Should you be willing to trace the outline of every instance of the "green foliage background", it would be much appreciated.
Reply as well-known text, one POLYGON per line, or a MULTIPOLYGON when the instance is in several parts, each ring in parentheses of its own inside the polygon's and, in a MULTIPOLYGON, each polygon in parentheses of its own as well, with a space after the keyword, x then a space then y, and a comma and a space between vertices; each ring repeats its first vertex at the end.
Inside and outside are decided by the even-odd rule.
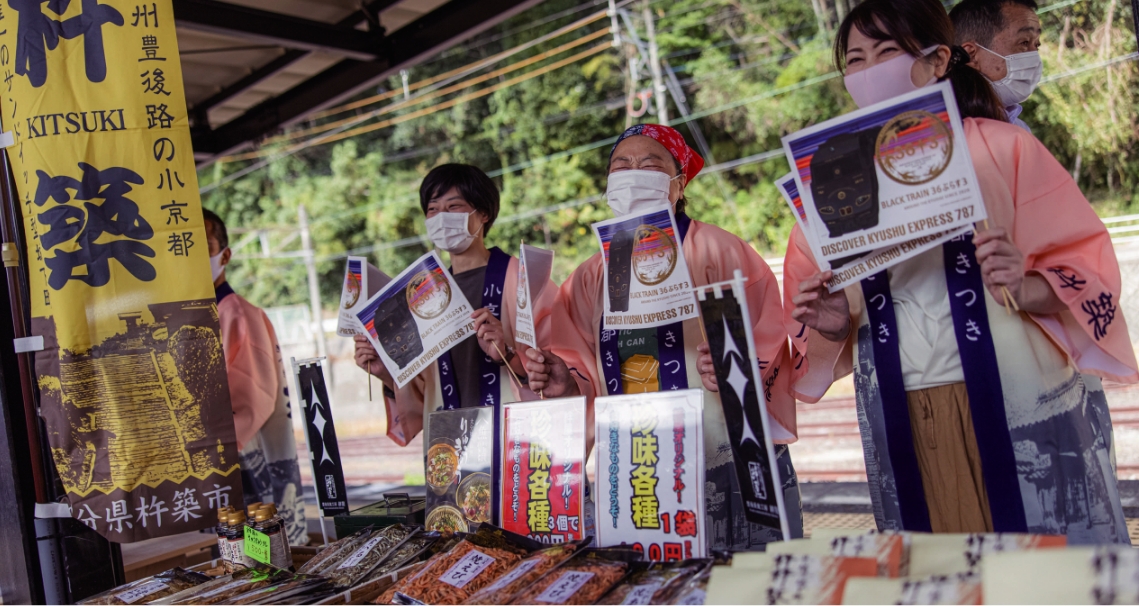
MULTIPOLYGON (((559 282, 598 248, 588 225, 610 216, 603 198, 609 144, 542 162, 545 157, 617 136, 627 125, 626 97, 629 74, 624 48, 610 48, 592 57, 444 110, 332 144, 312 146, 214 190, 202 199, 234 228, 259 229, 274 258, 250 258, 262 251, 257 242, 237 251, 228 274, 236 289, 261 307, 307 303, 307 283, 296 234, 299 205, 310 213, 323 301, 330 308, 339 297, 344 255, 365 253, 374 264, 393 275, 427 250, 417 192, 420 179, 433 167, 444 162, 471 162, 494 176, 502 192, 502 209, 488 242, 516 252, 519 239, 557 251, 554 279, 559 282)), ((661 56, 675 69, 691 111, 704 116, 696 120, 717 162, 728 162, 778 149, 783 135, 854 109, 830 60, 833 31, 854 0, 655 0, 652 4, 661 56)), ((1026 105, 1023 117, 1064 166, 1076 169, 1080 185, 1103 215, 1128 211, 1139 202, 1139 165, 1134 152, 1139 134, 1139 71, 1133 59, 1102 65, 1137 50, 1128 3, 1120 0, 1061 0, 1042 5, 1045 81, 1026 105)), ((738 233, 766 257, 782 255, 793 219, 771 182, 789 169, 781 154, 769 159, 698 177, 688 188, 689 215, 738 233)), ((409 72, 412 83, 515 47, 606 7, 605 0, 549 0, 409 72)), ((530 57, 609 25, 607 18, 503 61, 503 65, 530 57)), ((246 167, 249 160, 217 163, 199 172, 206 185, 246 167)), ((612 39, 607 37, 531 66, 530 70, 612 39)), ((628 7, 640 36, 646 37, 639 2, 628 7)), ((517 75, 512 73, 457 93, 472 92, 517 75)), ((651 89, 649 74, 641 73, 634 91, 651 89)), ((436 99, 400 111, 406 113, 440 102, 436 99)), ((657 122, 652 110, 634 121, 657 122)), ((679 124, 691 144, 694 140, 689 124, 679 124)), ((384 88, 394 90, 403 86, 396 76, 384 88)), ((284 144, 269 140, 264 150, 282 149, 284 144)), ((678 117, 677 106, 669 100, 669 117, 678 117)))

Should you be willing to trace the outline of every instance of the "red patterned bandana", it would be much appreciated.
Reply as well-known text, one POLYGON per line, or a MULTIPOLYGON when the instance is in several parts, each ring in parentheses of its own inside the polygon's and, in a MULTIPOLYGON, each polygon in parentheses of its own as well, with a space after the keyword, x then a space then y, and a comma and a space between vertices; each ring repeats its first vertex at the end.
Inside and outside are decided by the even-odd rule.
POLYGON ((689 146, 680 132, 671 127, 657 124, 640 124, 629 128, 618 138, 610 154, 610 161, 617 146, 625 139, 632 136, 647 136, 662 144, 680 164, 682 172, 686 175, 687 181, 691 182, 705 165, 704 159, 689 146))

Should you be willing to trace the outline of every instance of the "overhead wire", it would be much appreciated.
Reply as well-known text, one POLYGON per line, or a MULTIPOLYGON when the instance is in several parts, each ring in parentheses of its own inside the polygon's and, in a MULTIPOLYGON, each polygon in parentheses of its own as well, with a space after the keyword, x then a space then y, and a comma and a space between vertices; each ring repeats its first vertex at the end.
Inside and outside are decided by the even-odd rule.
MULTIPOLYGON (((577 47, 591 42, 609 34, 608 30, 602 29, 526 59, 451 86, 434 90, 415 98, 393 103, 373 112, 372 117, 376 117, 390 113, 462 90, 534 64, 577 47)), ((304 129, 293 131, 280 136, 270 141, 292 140, 313 134, 320 134, 355 119, 354 117, 339 120, 304 129)))
MULTIPOLYGON (((305 141, 297 144, 292 152, 315 145, 324 145, 384 128, 438 112, 468 101, 484 97, 501 90, 561 68, 581 60, 611 49, 610 43, 603 43, 543 67, 486 88, 456 97, 434 105, 365 126, 361 126, 324 137, 318 142, 305 141)), ((264 157, 265 153, 258 151, 229 157, 234 161, 264 157)))

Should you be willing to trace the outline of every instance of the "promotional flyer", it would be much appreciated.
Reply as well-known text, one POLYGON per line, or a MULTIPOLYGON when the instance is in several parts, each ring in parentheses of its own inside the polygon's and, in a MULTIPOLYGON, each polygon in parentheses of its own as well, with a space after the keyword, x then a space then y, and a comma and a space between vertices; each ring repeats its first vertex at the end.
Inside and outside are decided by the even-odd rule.
POLYGON ((592 224, 601 247, 605 263, 605 309, 603 327, 610 330, 647 328, 674 323, 698 316, 692 291, 692 285, 672 209, 663 204, 659 210, 653 210, 637 216, 616 218, 592 224))
MULTIPOLYGON (((807 216, 806 227, 811 230, 822 260, 833 261, 972 225, 987 217, 950 83, 943 82, 816 125, 783 138, 784 151, 792 167, 807 216)), ((919 252, 915 247, 900 258, 910 258, 919 252)))
POLYGON ((536 307, 543 289, 549 281, 554 257, 554 252, 522 243, 520 247, 519 262, 519 273, 516 312, 515 340, 531 347, 538 347, 535 323, 536 307))
POLYGON ((494 407, 479 407, 451 410, 431 412, 428 432, 424 437, 428 444, 425 466, 427 493, 425 528, 443 532, 474 532, 482 522, 497 523, 493 514, 493 492, 497 484, 492 459, 495 442, 494 429, 494 407))
POLYGON ((345 337, 352 337, 358 334, 366 334, 359 322, 357 314, 374 294, 390 282, 391 278, 370 264, 365 257, 348 256, 346 264, 345 275, 338 314, 337 335, 345 337))
POLYGON ((536 402, 505 404, 503 408, 503 443, 500 527, 545 543, 563 543, 585 538, 583 510, 584 487, 586 400, 583 396, 536 402))
POLYGON ((809 229, 806 209, 802 200, 810 194, 801 195, 793 172, 776 180, 776 186, 794 212, 796 220, 810 247, 816 261, 821 268, 828 268, 835 273, 827 283, 829 292, 834 292, 856 283, 867 277, 943 243, 961 234, 971 231, 971 226, 962 227, 957 229, 915 239, 908 242, 867 253, 862 253, 830 262, 824 260, 814 239, 814 233, 809 229))
POLYGON ((628 545, 652 561, 673 561, 707 556, 707 548, 704 488, 703 390, 695 389, 603 397, 595 399, 596 473, 597 545, 602 547, 628 545))
POLYGON ((433 251, 419 258, 370 299, 358 313, 357 317, 397 385, 401 388, 454 345, 475 333, 473 321, 469 318, 473 310, 450 273, 443 268, 437 253, 433 251))

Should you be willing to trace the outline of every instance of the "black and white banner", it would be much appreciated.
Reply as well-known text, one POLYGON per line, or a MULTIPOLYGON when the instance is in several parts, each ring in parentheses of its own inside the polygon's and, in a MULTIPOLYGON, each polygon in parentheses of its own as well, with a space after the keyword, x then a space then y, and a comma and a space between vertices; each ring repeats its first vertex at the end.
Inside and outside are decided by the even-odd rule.
POLYGON ((294 374, 305 416, 306 437, 313 468, 313 478, 319 506, 323 517, 329 517, 349 512, 345 484, 341 461, 322 363, 320 358, 293 362, 294 374))
POLYGON ((783 498, 782 484, 775 457, 765 399, 761 397, 757 385, 760 374, 747 304, 743 276, 737 271, 735 280, 699 288, 696 292, 717 378, 717 382, 747 521, 779 531, 785 539, 790 536, 783 498))

